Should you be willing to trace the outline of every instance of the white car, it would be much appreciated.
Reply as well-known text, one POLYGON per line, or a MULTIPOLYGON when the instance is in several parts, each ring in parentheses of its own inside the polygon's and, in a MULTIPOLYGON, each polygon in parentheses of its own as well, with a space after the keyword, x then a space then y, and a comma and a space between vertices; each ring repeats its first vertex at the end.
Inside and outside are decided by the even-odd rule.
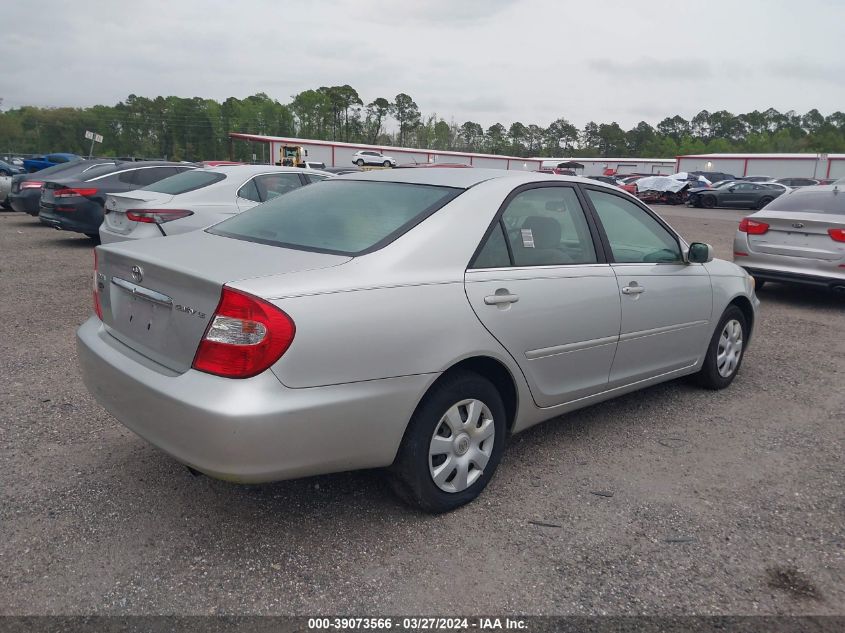
POLYGON ((222 165, 192 170, 167 178, 141 189, 108 196, 104 206, 105 215, 99 233, 102 244, 178 234, 205 228, 250 208, 305 185, 331 177, 329 173, 294 167, 280 167, 264 165, 222 165))
POLYGON ((359 167, 367 165, 378 165, 386 167, 396 167, 396 160, 392 157, 382 154, 381 152, 369 150, 362 150, 357 152, 353 156, 352 163, 358 165, 359 167))

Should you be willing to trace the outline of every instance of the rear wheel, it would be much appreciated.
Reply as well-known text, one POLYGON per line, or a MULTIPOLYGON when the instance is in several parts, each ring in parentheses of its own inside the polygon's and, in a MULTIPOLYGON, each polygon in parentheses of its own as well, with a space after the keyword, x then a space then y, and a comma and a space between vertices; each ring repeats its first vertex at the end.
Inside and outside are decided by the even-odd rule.
POLYGON ((747 339, 748 326, 744 314, 737 306, 731 305, 724 312, 712 337, 701 369, 695 377, 699 385, 709 389, 717 390, 726 388, 734 379, 740 367, 744 353, 744 346, 747 339))
POLYGON ((701 198, 701 203, 704 208, 714 208, 716 205, 716 199, 713 195, 708 195, 701 198))
POLYGON ((364 165, 364 160, 362 159, 358 159, 355 161, 358 166, 361 167, 364 165))
POLYGON ((505 436, 506 414, 501 397, 492 383, 477 374, 462 371, 446 378, 428 393, 412 417, 391 472, 391 482, 395 491, 403 500, 428 512, 439 513, 452 510, 475 499, 491 479, 501 458, 505 436))
POLYGON ((772 197, 762 197, 758 202, 755 209, 760 210, 764 208, 764 207, 770 203, 773 199, 772 197))

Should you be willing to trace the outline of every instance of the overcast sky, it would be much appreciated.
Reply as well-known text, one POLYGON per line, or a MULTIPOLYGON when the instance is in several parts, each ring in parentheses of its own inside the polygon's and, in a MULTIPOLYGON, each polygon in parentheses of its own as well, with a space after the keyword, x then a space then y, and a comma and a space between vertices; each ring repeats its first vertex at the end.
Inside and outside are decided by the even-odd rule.
POLYGON ((702 109, 743 112, 771 107, 804 112, 816 106, 823 114, 845 109, 845 62, 841 53, 845 21, 845 2, 838 0, 621 1, 507 0, 355 0, 291 1, 271 0, 66 1, 6 2, 0 15, 0 94, 3 109, 24 105, 55 106, 113 105, 131 93, 144 96, 171 95, 222 99, 264 92, 285 104, 300 90, 348 83, 358 90, 365 102, 406 92, 413 97, 424 114, 434 113, 457 122, 546 124, 561 116, 577 124, 616 121, 628 129, 642 119, 654 124, 667 115, 680 114, 688 118, 702 109))

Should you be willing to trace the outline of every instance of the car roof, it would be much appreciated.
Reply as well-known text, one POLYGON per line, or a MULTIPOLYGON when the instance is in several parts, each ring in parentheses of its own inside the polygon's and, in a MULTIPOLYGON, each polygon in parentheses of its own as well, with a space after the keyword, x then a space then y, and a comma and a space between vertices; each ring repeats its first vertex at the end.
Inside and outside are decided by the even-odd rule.
POLYGON ((541 173, 530 171, 479 168, 465 169, 445 169, 388 169, 359 172, 335 176, 332 180, 349 180, 390 182, 414 184, 423 184, 466 189, 485 181, 502 178, 514 179, 515 184, 533 182, 578 182, 591 185, 604 186, 616 191, 622 190, 601 181, 578 177, 541 173))

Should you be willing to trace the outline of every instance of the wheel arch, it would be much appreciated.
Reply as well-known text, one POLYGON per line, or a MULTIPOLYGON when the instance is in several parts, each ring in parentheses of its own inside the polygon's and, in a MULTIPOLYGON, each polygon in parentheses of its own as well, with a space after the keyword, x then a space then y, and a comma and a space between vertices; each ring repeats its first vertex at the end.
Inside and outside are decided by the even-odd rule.
POLYGON ((726 308, 732 305, 737 306, 742 312, 748 326, 748 334, 747 338, 749 341, 754 330, 755 320, 755 311, 749 298, 743 295, 737 295, 727 304, 726 308))

